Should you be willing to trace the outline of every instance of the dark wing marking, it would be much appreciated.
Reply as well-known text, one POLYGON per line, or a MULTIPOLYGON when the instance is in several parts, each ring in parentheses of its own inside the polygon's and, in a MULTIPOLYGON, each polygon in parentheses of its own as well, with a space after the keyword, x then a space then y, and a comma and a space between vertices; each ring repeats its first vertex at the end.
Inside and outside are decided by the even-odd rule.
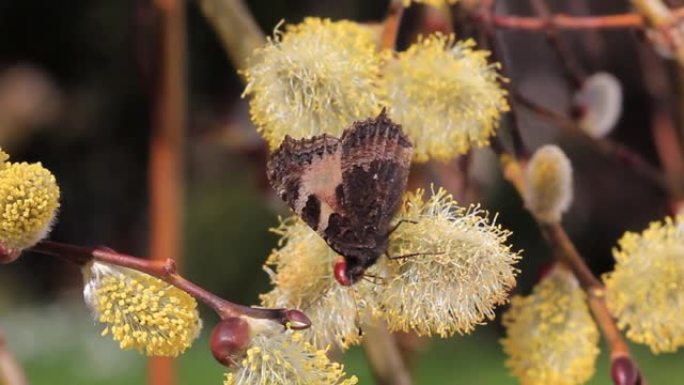
MULTIPOLYGON (((344 132, 340 140, 342 149, 341 163, 342 171, 342 188, 337 189, 337 198, 341 206, 341 218, 335 218, 335 223, 340 231, 337 248, 341 250, 349 246, 356 248, 376 248, 379 239, 386 238, 389 224, 399 205, 406 186, 412 151, 412 145, 399 126, 391 121, 383 112, 377 118, 355 123, 344 132)), ((329 233, 328 238, 335 234, 329 233)))
POLYGON ((329 215, 337 209, 335 190, 342 183, 341 172, 341 149, 337 138, 327 135, 322 135, 307 139, 295 140, 288 136, 277 150, 270 156, 267 167, 267 174, 269 182, 279 196, 312 228, 322 234, 326 227, 329 215))

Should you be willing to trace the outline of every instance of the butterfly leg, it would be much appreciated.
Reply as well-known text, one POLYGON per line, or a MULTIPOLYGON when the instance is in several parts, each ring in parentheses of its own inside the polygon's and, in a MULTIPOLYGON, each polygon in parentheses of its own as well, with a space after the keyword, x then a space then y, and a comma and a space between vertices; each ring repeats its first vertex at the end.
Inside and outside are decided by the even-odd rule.
POLYGON ((371 274, 364 274, 363 279, 369 282, 374 284, 381 285, 385 283, 385 277, 383 277, 371 274))
POLYGON ((398 229, 401 224, 406 223, 417 224, 418 222, 414 220, 404 219, 402 219, 398 221, 387 233, 388 236, 398 229))

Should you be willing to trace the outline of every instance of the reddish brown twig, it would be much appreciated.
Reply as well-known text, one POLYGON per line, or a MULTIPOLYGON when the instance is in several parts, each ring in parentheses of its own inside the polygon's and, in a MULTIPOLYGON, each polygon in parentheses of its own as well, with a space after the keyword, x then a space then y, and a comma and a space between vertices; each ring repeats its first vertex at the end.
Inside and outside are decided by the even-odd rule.
POLYGON ((664 191, 669 191, 669 186, 664 174, 640 155, 629 148, 621 144, 606 138, 596 138, 592 137, 579 127, 577 121, 563 114, 549 109, 538 104, 520 93, 514 92, 514 98, 520 106, 524 107, 540 117, 548 120, 556 126, 578 136, 598 151, 606 156, 614 158, 628 167, 641 177, 648 180, 658 186, 664 191))
MULTIPOLYGON (((605 302, 603 285, 590 270, 561 225, 557 223, 553 224, 546 224, 538 223, 546 241, 558 259, 569 266, 587 294, 591 311, 605 338, 610 348, 611 354, 611 361, 614 365, 618 360, 627 360, 637 371, 635 362, 631 356, 629 349, 607 308, 605 302)), ((524 168, 508 153, 504 153, 500 158, 505 178, 515 186, 521 197, 525 196, 524 168)))
MULTIPOLYGON (((574 16, 560 13, 551 15, 547 18, 518 16, 510 15, 494 15, 492 21, 493 25, 498 28, 502 28, 532 30, 544 30, 552 27, 558 29, 607 29, 630 28, 645 28, 648 24, 645 18, 639 14, 635 13, 629 13, 599 16, 574 16)), ((684 8, 673 9, 672 12, 675 17, 673 21, 676 23, 684 19, 684 8)))
POLYGON ((42 241, 29 249, 32 251, 61 258, 77 265, 82 266, 94 261, 112 265, 124 267, 139 271, 162 280, 188 293, 214 310, 222 319, 240 316, 272 320, 295 329, 307 328, 311 324, 301 311, 291 309, 275 309, 238 305, 217 296, 179 275, 176 270, 176 264, 172 259, 156 260, 149 260, 119 253, 107 248, 92 248, 49 241, 42 241))
POLYGON ((641 44, 638 48, 639 57, 644 74, 645 85, 652 99, 653 109, 651 120, 651 131, 662 166, 667 184, 672 212, 677 212, 684 202, 684 152, 682 138, 677 132, 677 125, 675 121, 675 113, 677 113, 677 107, 672 98, 671 80, 662 60, 645 44, 641 44))
POLYGON ((381 39, 381 46, 386 49, 395 50, 396 42, 404 10, 403 0, 391 0, 388 7, 388 12, 383 24, 381 39))
MULTIPOLYGON (((545 33, 550 44, 556 53, 561 64, 565 71, 566 76, 569 82, 575 89, 579 87, 585 77, 585 74, 574 54, 572 52, 567 42, 563 37, 561 31, 552 24, 549 24, 545 29, 545 33)), ((553 16, 545 0, 531 0, 532 5, 538 15, 545 20, 548 20, 553 16)))
MULTIPOLYGON (((186 118, 186 81, 185 76, 186 68, 185 3, 180 0, 155 0, 160 18, 158 72, 157 87, 155 95, 148 178, 149 194, 150 231, 149 238, 151 259, 162 262, 168 258, 180 262, 182 189, 183 179, 183 141, 186 118)), ((150 385, 172 385, 176 383, 174 360, 170 358, 154 357, 149 360, 148 372, 150 385)))
MULTIPOLYGON (((637 370, 623 337, 609 313, 604 300, 602 283, 591 271, 560 224, 548 224, 538 223, 545 239, 558 259, 569 266, 588 295, 591 310, 605 337, 610 346, 612 363, 626 360, 637 370)), ((497 137, 492 142, 492 148, 498 154, 504 176, 514 186, 521 197, 525 198, 527 190, 524 175, 527 157, 520 155, 528 152, 519 130, 517 118, 513 115, 510 121, 509 127, 513 136, 514 151, 510 153, 497 137)), ((479 12, 486 37, 491 47, 494 58, 503 64, 505 58, 500 54, 494 32, 494 24, 497 16, 494 12, 494 0, 482 0, 479 12)), ((502 71, 505 75, 506 65, 502 65, 502 71)), ((512 102, 512 113, 516 110, 512 102)))
MULTIPOLYGON (((493 58, 501 64, 501 73, 506 74, 508 67, 505 56, 501 51, 496 39, 496 30, 495 32, 493 21, 496 16, 494 11, 495 5, 495 0, 483 0, 480 4, 479 13, 482 17, 482 22, 479 26, 483 40, 484 46, 489 48, 492 52, 493 58)), ((523 141, 518 125, 517 113, 510 96, 511 94, 510 83, 506 82, 504 87, 507 87, 511 109, 507 115, 509 130, 513 145, 513 152, 516 158, 523 161, 529 157, 529 153, 523 141)))

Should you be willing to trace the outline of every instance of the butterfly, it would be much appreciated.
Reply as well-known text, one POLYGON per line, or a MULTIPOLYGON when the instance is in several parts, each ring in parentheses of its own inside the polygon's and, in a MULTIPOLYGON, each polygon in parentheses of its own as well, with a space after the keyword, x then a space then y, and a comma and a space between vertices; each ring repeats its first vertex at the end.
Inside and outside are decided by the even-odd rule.
POLYGON ((390 225, 405 191, 413 148, 412 144, 399 125, 392 122, 383 110, 378 117, 355 122, 343 132, 340 138, 325 134, 306 139, 294 139, 287 136, 278 149, 271 154, 267 167, 268 180, 277 193, 303 221, 320 235, 330 247, 343 257, 333 268, 334 276, 339 283, 346 286, 352 285, 363 277, 366 270, 375 263, 381 255, 387 252, 389 236, 394 229, 390 225))

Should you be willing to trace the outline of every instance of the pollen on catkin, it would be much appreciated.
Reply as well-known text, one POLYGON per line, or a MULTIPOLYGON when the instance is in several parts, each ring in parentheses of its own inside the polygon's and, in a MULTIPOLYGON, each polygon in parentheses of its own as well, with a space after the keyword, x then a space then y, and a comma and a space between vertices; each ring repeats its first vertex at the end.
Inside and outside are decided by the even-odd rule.
POLYGON ((202 326, 195 299, 185 292, 159 279, 131 269, 97 262, 93 262, 83 268, 85 285, 84 290, 84 297, 96 320, 106 325, 101 335, 110 334, 114 340, 119 342, 121 349, 135 349, 148 356, 176 357, 187 349, 198 336, 202 326))
POLYGON ((585 294, 572 274, 563 268, 557 266, 537 284, 529 296, 516 296, 512 298, 510 308, 503 316, 503 323, 506 329, 506 337, 501 341, 508 358, 506 362, 512 373, 524 385, 582 385, 593 376, 596 359, 599 353, 598 342, 600 333, 589 312, 585 294))
POLYGON ((486 146, 498 127, 501 114, 509 109, 505 92, 498 83, 504 79, 497 71, 499 66, 488 62, 489 52, 475 49, 473 40, 455 42, 455 36, 436 33, 426 37, 422 37, 406 51, 399 53, 395 60, 390 61, 386 68, 383 83, 390 101, 389 116, 401 125, 414 144, 414 160, 422 162, 431 159, 447 160, 467 152, 474 146, 486 146))
POLYGON ((440 189, 425 201, 423 190, 408 194, 397 220, 411 221, 401 224, 392 234, 390 240, 389 255, 397 257, 408 255, 410 257, 385 261, 390 272, 387 276, 385 285, 377 293, 377 300, 380 305, 378 312, 385 320, 392 331, 414 331, 420 335, 438 335, 444 337, 459 333, 468 333, 487 319, 493 319, 495 306, 507 301, 508 291, 515 286, 517 270, 513 267, 520 257, 505 243, 510 233, 488 219, 486 213, 477 206, 461 208, 445 190, 440 189))
POLYGON ((341 364, 329 361, 325 350, 318 349, 306 341, 304 337, 300 332, 282 331, 282 327, 278 327, 260 331, 252 337, 251 345, 243 357, 234 359, 235 369, 225 375, 224 385, 306 385, 310 384, 323 385, 353 385, 359 382, 355 376, 347 377, 341 364))
POLYGON ((684 216, 675 219, 667 218, 663 221, 651 223, 648 229, 639 234, 630 232, 625 233, 614 250, 615 266, 613 271, 602 276, 606 290, 606 301, 608 308, 618 321, 618 325, 632 341, 648 345, 654 353, 673 352, 684 345, 684 257, 684 216))
POLYGON ((557 145, 545 145, 535 152, 527 166, 526 175, 527 192, 525 198, 526 206, 541 223, 556 223, 560 221, 563 215, 571 205, 573 197, 573 189, 572 166, 566 155, 557 145))
POLYGON ((262 305, 268 307, 279 307, 296 308, 305 312, 312 322, 312 327, 301 332, 310 343, 319 348, 325 348, 333 343, 344 349, 360 342, 359 328, 361 323, 369 321, 368 312, 372 299, 368 294, 370 283, 363 281, 358 283, 351 288, 341 286, 333 279, 332 264, 341 257, 330 248, 321 237, 298 217, 291 217, 283 221, 274 231, 281 236, 278 246, 269 257, 264 268, 269 274, 274 286, 273 290, 261 296, 262 305))
POLYGON ((383 60, 376 48, 376 39, 372 30, 351 21, 333 21, 326 19, 306 18, 301 24, 285 26, 285 32, 276 31, 275 37, 267 42, 265 46, 255 51, 244 74, 248 83, 242 96, 250 96, 250 111, 252 120, 271 148, 277 147, 287 134, 296 138, 306 138, 325 133, 339 136, 351 122, 378 115, 384 100, 379 80, 383 60))
POLYGON ((60 190, 53 174, 39 163, 13 163, 8 161, 9 156, 0 149, 0 245, 9 250, 21 250, 32 246, 48 234, 59 207, 60 190))

